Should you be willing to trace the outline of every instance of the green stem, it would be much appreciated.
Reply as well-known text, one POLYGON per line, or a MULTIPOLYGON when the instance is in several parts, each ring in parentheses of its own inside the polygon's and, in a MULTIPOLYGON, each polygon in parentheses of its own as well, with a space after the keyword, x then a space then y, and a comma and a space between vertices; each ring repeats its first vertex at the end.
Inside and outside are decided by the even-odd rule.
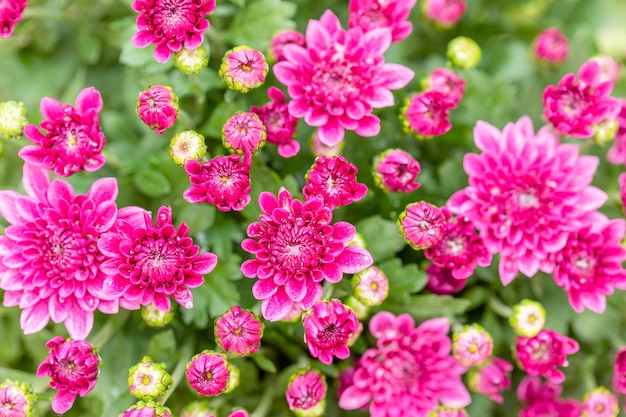
POLYGON ((187 364, 192 355, 193 351, 194 343, 194 337, 190 337, 185 339, 185 341, 180 350, 180 354, 178 362, 174 370, 171 375, 172 379, 172 386, 161 399, 161 403, 165 405, 168 399, 175 390, 180 383, 182 379, 186 369, 187 364))
POLYGON ((588 356, 584 362, 584 366, 583 381, 585 392, 589 392, 596 388, 597 384, 593 372, 594 365, 596 361, 593 356, 588 356))
POLYGON ((121 310, 117 315, 111 316, 105 324, 92 339, 91 343, 98 349, 102 349, 102 348, 113 335, 122 327, 129 317, 130 314, 128 310, 121 310))
POLYGON ((35 6, 33 7, 28 7, 24 10, 23 14, 23 18, 27 19, 56 20, 64 20, 65 17, 62 9, 53 8, 47 7, 39 7, 35 6))
POLYGON ((495 313, 505 318, 509 318, 513 313, 512 308, 505 304, 501 302, 498 298, 494 296, 490 296, 488 300, 489 305, 495 313))
POLYGON ((269 411, 271 407, 273 401, 274 395, 274 390, 276 383, 276 377, 274 376, 267 377, 266 384, 265 383, 266 388, 261 399, 258 404, 256 408, 250 415, 250 417, 265 417, 269 411))
POLYGON ((333 293, 334 289, 334 285, 328 282, 325 282, 323 285, 323 293, 322 298, 325 299, 330 299, 333 293))
POLYGON ((614 334, 613 333, 610 337, 610 340, 612 344, 615 348, 617 350, 622 349, 620 348, 626 347, 626 342, 624 342, 624 340, 618 336, 614 334))
POLYGON ((122 161, 115 155, 103 149, 102 153, 105 158, 106 162, 106 165, 115 170, 118 171, 122 168, 122 161))

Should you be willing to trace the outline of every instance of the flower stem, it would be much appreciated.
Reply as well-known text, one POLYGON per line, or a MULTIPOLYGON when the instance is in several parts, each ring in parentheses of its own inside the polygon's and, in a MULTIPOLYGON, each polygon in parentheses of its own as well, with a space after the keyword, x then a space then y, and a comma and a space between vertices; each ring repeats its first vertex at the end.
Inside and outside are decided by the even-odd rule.
POLYGON ((93 338, 91 342, 96 348, 101 349, 106 344, 110 337, 116 333, 123 325, 127 320, 129 316, 129 311, 125 310, 121 310, 117 315, 111 317, 93 338))
POLYGON ((194 337, 188 337, 185 341, 180 349, 180 356, 177 364, 174 370, 171 375, 172 379, 172 386, 161 399, 161 403, 165 405, 168 399, 175 390, 181 381, 185 372, 187 364, 192 355, 193 351, 194 341, 194 337))
POLYGON ((258 404, 256 408, 250 415, 250 417, 265 417, 269 411, 273 401, 274 395, 274 390, 276 383, 276 377, 274 376, 267 377, 266 384, 265 383, 266 388, 261 399, 258 404))
POLYGON ((505 304, 501 302, 498 298, 494 296, 490 296, 488 300, 489 305, 495 313, 505 318, 509 318, 513 313, 512 308, 505 304))

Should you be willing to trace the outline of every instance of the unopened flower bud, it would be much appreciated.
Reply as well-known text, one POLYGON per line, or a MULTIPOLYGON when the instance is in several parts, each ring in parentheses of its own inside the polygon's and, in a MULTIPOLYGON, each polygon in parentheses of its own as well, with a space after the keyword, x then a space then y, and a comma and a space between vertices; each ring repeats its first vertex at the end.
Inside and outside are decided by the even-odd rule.
POLYGON ((256 152, 265 145, 266 139, 266 130, 265 126, 257 115, 251 112, 238 112, 225 123, 222 129, 222 141, 224 146, 233 153, 244 154, 252 154, 256 152))
POLYGON ((477 324, 465 325, 461 330, 453 332, 453 355, 462 363, 467 366, 473 366, 478 365, 484 362, 490 357, 493 347, 493 342, 489 333, 481 326, 477 324))
POLYGON ((413 158, 410 154, 400 149, 388 149, 379 154, 374 161, 373 170, 373 174, 376 185, 386 192, 408 193, 414 191, 420 186, 417 177, 421 170, 419 162, 413 158))
POLYGON ((216 396, 225 392, 230 385, 231 368, 227 358, 224 354, 215 352, 210 350, 206 350, 194 356, 187 365, 186 372, 186 378, 191 387, 199 394, 203 396, 216 396))
POLYGON ((229 367, 230 369, 230 375, 227 388, 224 392, 225 393, 229 393, 233 391, 239 385, 240 381, 240 369, 236 366, 232 364, 231 363, 229 367))
POLYGON ((447 50, 447 56, 455 67, 457 67, 467 71, 477 66, 481 58, 481 49, 475 41, 466 37, 461 36, 456 38, 455 38, 448 43, 447 50))
POLYGON ((602 386, 600 386, 585 395, 582 405, 582 417, 616 417, 619 412, 619 402, 618 397, 610 392, 609 390, 602 386))
POLYGON ((595 143, 601 146, 615 139, 615 137, 619 128, 619 125, 615 116, 607 119, 603 120, 596 124, 592 126, 594 133, 593 139, 595 143))
POLYGON ((147 401, 139 401, 133 405, 118 417, 173 417, 170 409, 153 400, 149 400, 147 401))
POLYGON ((208 401, 193 401, 187 404, 182 410, 179 417, 215 417, 216 411, 210 407, 208 401))
POLYGON ((254 353, 260 347, 264 326, 260 319, 251 311, 243 309, 239 306, 233 306, 227 311, 215 320, 214 330, 215 334, 216 342, 225 352, 240 356, 242 356, 254 353))
POLYGON ((250 90, 261 86, 265 81, 266 76, 268 72, 268 65, 262 53, 247 46, 238 46, 226 52, 219 70, 219 74, 222 79, 230 89, 238 91, 242 93, 246 93, 250 90))
POLYGON ((0 384, 0 416, 15 417, 33 417, 33 405, 35 401, 35 395, 26 382, 17 382, 6 380, 0 384))
POLYGON ((152 85, 147 89, 139 94, 136 110, 137 114, 144 123, 160 135, 167 129, 174 125, 178 116, 178 98, 174 93, 171 87, 159 85, 152 85))
POLYGON ((324 413, 326 404, 325 400, 327 388, 324 376, 318 371, 301 369, 297 371, 291 376, 286 393, 287 402, 291 410, 299 417, 321 417, 324 413))
POLYGON ((535 39, 533 45, 533 50, 535 58, 542 63, 554 65, 562 63, 567 59, 569 51, 569 43, 567 38, 557 27, 545 29, 535 39))
POLYGON ((180 166, 184 167, 187 161, 192 160, 201 161, 207 150, 206 144, 202 135, 192 130, 179 132, 173 136, 170 142, 170 154, 174 162, 180 166))
POLYGON ((366 306, 378 306, 387 298, 389 287, 388 279, 384 273, 378 268, 374 266, 371 266, 353 276, 351 280, 354 295, 356 299, 366 306))
POLYGON ((156 309, 153 303, 151 303, 141 307, 141 316, 144 321, 151 327, 163 327, 171 322, 175 315, 175 307, 173 304, 170 309, 166 311, 163 311, 156 309))
POLYGON ((543 329, 546 318, 546 312, 543 306, 539 302, 525 299, 513 307, 513 312, 509 320, 511 325, 516 333, 519 335, 527 337, 533 337, 539 333, 543 329))
POLYGON ((431 204, 424 201, 409 204, 400 215, 397 222, 401 235, 413 249, 419 250, 428 248, 438 243, 446 230, 446 217, 441 209, 431 204))
POLYGON ((26 106, 21 102, 9 101, 7 102, 0 102, 0 136, 9 139, 19 139, 22 135, 24 128, 28 123, 26 116, 26 106))
POLYGON ((200 45, 200 46, 192 50, 187 49, 183 47, 180 51, 174 53, 174 66, 180 69, 182 73, 187 75, 191 74, 198 75, 202 69, 208 65, 208 52, 204 45, 200 45))
POLYGON ((154 363, 151 357, 145 356, 140 362, 130 368, 128 380, 129 389, 132 395, 141 400, 156 399, 164 394, 172 386, 172 379, 167 371, 165 363, 154 363))

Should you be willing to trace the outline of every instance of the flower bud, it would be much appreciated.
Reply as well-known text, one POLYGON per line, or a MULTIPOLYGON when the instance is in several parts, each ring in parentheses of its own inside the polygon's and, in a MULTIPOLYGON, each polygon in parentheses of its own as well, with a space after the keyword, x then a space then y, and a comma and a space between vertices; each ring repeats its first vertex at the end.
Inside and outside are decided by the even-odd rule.
POLYGON ((251 311, 243 309, 239 306, 233 306, 223 314, 215 320, 215 324, 214 329, 216 342, 225 352, 240 356, 244 356, 254 353, 260 347, 264 326, 260 319, 251 311))
POLYGON ((509 320, 511 325, 516 333, 519 335, 527 337, 533 337, 539 333, 543 329, 546 318, 546 312, 540 302, 525 299, 513 307, 513 312, 509 320))
POLYGON ((201 161, 207 150, 206 144, 202 135, 192 130, 179 132, 172 137, 170 143, 170 155, 173 161, 180 166, 184 167, 187 161, 192 160, 201 161))
POLYGON ((144 91, 139 94, 136 110, 137 114, 144 123, 160 135, 167 129, 174 125, 178 116, 178 98, 174 93, 171 87, 159 85, 151 85, 144 91))
POLYGON ((496 357, 479 367, 471 369, 468 375, 468 387, 473 391, 487 396, 493 401, 502 404, 503 400, 501 393, 511 387, 511 373, 513 369, 513 365, 505 360, 496 357))
POLYGON ((9 139, 18 139, 22 136, 24 128, 28 123, 26 116, 26 106, 21 102, 9 101, 7 102, 0 102, 0 136, 9 139))
POLYGON ((204 351, 192 357, 186 368, 186 378, 191 387, 199 394, 203 396, 216 396, 225 392, 230 385, 230 379, 231 369, 226 355, 209 350, 204 351))
POLYGON ((602 146, 608 142, 614 140, 619 128, 619 125, 615 117, 610 117, 599 122, 592 126, 594 132, 593 139, 596 144, 602 146))
POLYGON ((457 67, 467 71, 477 66, 481 58, 481 49, 475 41, 466 37, 461 36, 456 38, 455 38, 448 43, 447 52, 447 56, 455 67, 457 67))
POLYGON ((477 324, 465 325, 460 331, 453 332, 453 344, 452 353, 460 362, 467 366, 473 366, 478 365, 484 362, 490 357, 493 347, 493 341, 489 333, 481 326, 477 324))
POLYGON ((153 327, 163 327, 171 322, 175 315, 175 305, 172 305, 170 309, 166 311, 163 311, 156 309, 153 303, 151 303, 141 307, 141 316, 148 326, 153 327))
POLYGON ((585 395, 582 405, 582 417, 616 417, 619 412, 619 402, 618 397, 613 394, 607 389, 604 387, 600 386, 585 395))
POLYGON ((154 363, 151 357, 145 356, 140 362, 130 368, 128 380, 129 389, 132 395, 141 400, 156 399, 164 394, 172 386, 172 379, 167 371, 165 363, 154 363))
POLYGON ((10 417, 33 417, 33 405, 35 401, 35 395, 27 383, 7 380, 0 383, 0 415, 10 417))
POLYGON ((147 401, 139 401, 135 404, 129 408, 123 413, 118 417, 173 417, 170 409, 153 400, 149 400, 147 401))
POLYGON ((373 175, 376 185, 386 192, 391 192, 408 193, 414 191, 421 185, 416 179, 421 170, 419 162, 413 158, 410 154, 400 149, 388 149, 377 156, 374 162, 373 171, 373 175))
POLYGON ((287 29, 279 32, 274 35, 270 42, 268 57, 271 63, 277 63, 285 60, 284 52, 284 47, 289 44, 294 44, 302 47, 306 47, 306 40, 304 34, 296 30, 291 29, 287 29))
POLYGON ((179 417, 215 417, 216 411, 210 407, 208 401, 193 401, 189 403, 182 409, 179 417))
POLYGON ((424 0, 422 3, 422 11, 427 19, 442 28, 449 28, 454 26, 462 17, 467 7, 467 0, 424 0))
POLYGON ((558 28, 548 28, 540 33, 535 39, 533 45, 533 50, 535 58, 540 62, 554 65, 562 63, 567 59, 569 51, 569 43, 567 39, 558 28))
POLYGON ((401 235, 413 249, 419 250, 427 248, 436 244, 442 237, 446 229, 446 219, 442 210, 435 206, 424 201, 409 204, 400 215, 397 222, 401 235))
POLYGON ((358 320, 364 320, 368 317, 369 313, 369 307, 360 302, 357 298, 353 296, 349 296, 345 301, 346 306, 350 307, 355 314, 358 320))
POLYGON ((319 371, 302 369, 297 371, 291 376, 286 393, 286 398, 290 409, 299 417, 320 417, 324 414, 325 408, 325 400, 327 388, 325 378, 319 371))
POLYGON ((226 52, 223 58, 222 63, 219 69, 219 74, 222 79, 230 89, 245 93, 252 89, 259 87, 265 82, 265 78, 268 72, 268 65, 262 53, 247 46, 238 46, 226 52))
POLYGON ((195 49, 190 50, 183 47, 180 51, 174 53, 174 66, 180 69, 182 73, 188 75, 192 74, 196 75, 200 73, 201 69, 208 65, 208 51, 204 45, 201 45, 195 49))
POLYGON ((222 129, 222 141, 224 146, 233 153, 237 153, 242 155, 246 153, 251 154, 256 152, 265 145, 266 139, 266 130, 265 126, 257 115, 251 112, 236 112, 224 125, 222 129))
POLYGON ((378 306, 387 298, 389 287, 388 280, 386 276, 381 270, 374 266, 371 266, 353 276, 351 280, 351 284, 353 289, 354 297, 366 306, 378 306))

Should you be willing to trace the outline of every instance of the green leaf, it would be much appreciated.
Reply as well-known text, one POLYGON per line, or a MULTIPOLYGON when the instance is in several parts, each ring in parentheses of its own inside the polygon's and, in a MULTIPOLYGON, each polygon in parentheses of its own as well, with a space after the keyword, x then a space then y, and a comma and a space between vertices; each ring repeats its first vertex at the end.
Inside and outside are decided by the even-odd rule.
POLYGON ((455 315, 465 313, 471 304, 469 300, 447 296, 442 296, 431 294, 425 294, 423 295, 418 295, 408 298, 408 302, 404 304, 396 303, 383 303, 385 310, 390 311, 395 314, 407 313, 419 320, 437 317, 446 317, 450 318, 455 315))
POLYGON ((256 0, 249 3, 246 7, 236 14, 230 27, 225 36, 233 45, 246 45, 258 50, 265 50, 275 32, 282 29, 295 28, 295 23, 290 19, 295 15, 297 5, 279 0, 256 0))
POLYGON ((77 37, 78 47, 78 54, 82 62, 89 64, 95 64, 100 58, 102 50, 102 45, 99 38, 92 33, 86 26, 82 26, 77 37))
POLYGON ((134 184, 140 192, 149 197, 160 197, 169 194, 171 190, 171 186, 167 178, 159 171, 149 168, 145 168, 140 170, 134 175, 133 180, 134 184))
POLYGON ((151 336, 146 354, 158 362, 167 360, 175 355, 177 349, 175 336, 172 329, 168 329, 151 336))
POLYGON ((212 317, 216 317, 222 314, 231 307, 238 304, 240 299, 240 295, 234 283, 226 278, 212 274, 210 274, 203 286, 205 289, 206 300, 208 305, 209 313, 212 317))
POLYGON ((359 221, 356 225, 357 232, 361 234, 365 240, 367 245, 366 247, 376 262, 392 257, 406 245, 406 243, 399 233, 396 222, 390 220, 384 219, 379 215, 374 215, 359 221))
POLYGON ((200 129, 205 136, 217 139, 221 138, 222 134, 222 129, 224 125, 228 120, 231 117, 237 112, 246 110, 246 106, 243 100, 235 100, 233 101, 223 101, 215 107, 206 123, 200 129))
POLYGON ((276 373, 277 369, 274 363, 268 357, 261 353, 262 352, 256 351, 251 357, 258 367, 265 371, 269 373, 276 373))
POLYGON ((177 218, 185 221, 192 232, 196 232, 209 229, 214 224, 217 210, 216 207, 210 204, 197 204, 187 203, 177 212, 177 218))
MULTIPOLYGON (((616 334, 617 329, 624 328, 620 320, 620 313, 613 305, 608 305, 603 314, 599 314, 589 310, 585 310, 581 313, 577 314, 572 322, 572 327, 580 339, 580 340, 591 343, 597 343, 604 339, 609 339, 616 334)), ((549 316, 553 311, 547 310, 549 316)))
POLYGON ((424 288, 427 282, 427 275, 415 264, 402 265, 401 259, 395 258, 378 264, 379 269, 386 275, 389 281, 389 290, 391 295, 403 292, 408 292, 412 293, 417 292, 424 288))

